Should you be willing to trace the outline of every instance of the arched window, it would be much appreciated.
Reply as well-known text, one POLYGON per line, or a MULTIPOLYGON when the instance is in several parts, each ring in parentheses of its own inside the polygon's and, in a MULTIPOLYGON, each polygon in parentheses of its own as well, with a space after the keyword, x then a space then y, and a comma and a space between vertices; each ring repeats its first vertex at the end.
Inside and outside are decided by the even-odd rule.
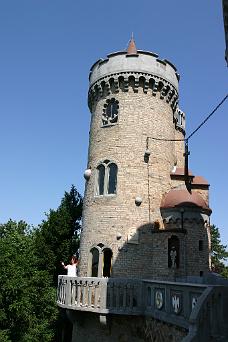
POLYGON ((110 277, 111 273, 112 257, 113 254, 111 249, 104 245, 100 243, 100 244, 97 245, 91 248, 90 253, 88 276, 97 277, 110 277))
POLYGON ((107 166, 108 170, 108 194, 114 194, 116 193, 117 173, 117 165, 113 163, 111 163, 107 166))
POLYGON ((93 248, 90 252, 91 252, 92 259, 91 266, 91 276, 94 277, 98 277, 98 273, 99 259, 99 252, 97 248, 93 248))
POLYGON ((103 195, 104 193, 104 188, 105 172, 105 166, 102 164, 100 164, 97 168, 97 173, 98 173, 97 177, 98 185, 97 190, 98 188, 97 194, 99 195, 103 195))
POLYGON ((116 194, 117 182, 117 173, 118 169, 116 164, 107 160, 105 160, 105 161, 97 166, 97 181, 95 194, 99 196, 103 195, 116 194))

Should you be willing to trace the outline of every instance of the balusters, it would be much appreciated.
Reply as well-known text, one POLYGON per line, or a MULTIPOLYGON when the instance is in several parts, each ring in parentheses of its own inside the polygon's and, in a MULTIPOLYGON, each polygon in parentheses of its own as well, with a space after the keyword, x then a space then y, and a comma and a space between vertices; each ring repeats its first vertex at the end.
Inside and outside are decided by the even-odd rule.
POLYGON ((94 284, 93 282, 90 282, 88 286, 88 307, 92 307, 92 296, 93 292, 94 284))
POLYGON ((133 289, 131 284, 129 284, 127 285, 129 296, 129 308, 132 309, 133 307, 133 289))
POLYGON ((77 287, 77 281, 73 280, 75 281, 72 281, 72 286, 71 297, 72 295, 71 300, 71 305, 75 305, 76 301, 77 287))
POLYGON ((116 307, 118 311, 120 304, 120 285, 118 282, 115 287, 116 302, 116 307))
POLYGON ((94 306, 95 308, 99 307, 98 300, 99 302, 99 283, 97 283, 95 284, 95 288, 94 295, 95 293, 94 297, 95 296, 94 302, 94 306))
POLYGON ((123 286, 123 309, 126 309, 127 303, 127 286, 125 283, 123 286))
POLYGON ((65 300, 65 304, 67 305, 71 305, 71 283, 70 279, 67 279, 66 284, 66 290, 65 297, 66 295, 65 300))
POLYGON ((101 285, 101 294, 100 292, 101 300, 101 307, 102 309, 106 309, 107 305, 107 282, 102 282, 101 285))
POLYGON ((82 306, 87 306, 87 282, 85 281, 82 286, 83 286, 82 295, 82 306))
POLYGON ((79 281, 77 281, 77 304, 76 302, 77 307, 81 306, 81 282, 79 281))
POLYGON ((113 283, 111 283, 108 285, 109 299, 109 304, 108 302, 109 308, 111 308, 113 307, 113 294, 114 288, 113 283))

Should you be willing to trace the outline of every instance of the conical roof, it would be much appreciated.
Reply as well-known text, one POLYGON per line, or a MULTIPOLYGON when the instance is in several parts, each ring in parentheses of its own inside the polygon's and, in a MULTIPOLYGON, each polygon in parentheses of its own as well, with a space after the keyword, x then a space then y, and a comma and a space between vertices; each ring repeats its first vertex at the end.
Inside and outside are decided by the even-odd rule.
POLYGON ((127 51, 127 55, 137 54, 137 50, 136 45, 134 40, 133 35, 132 35, 128 45, 127 51))

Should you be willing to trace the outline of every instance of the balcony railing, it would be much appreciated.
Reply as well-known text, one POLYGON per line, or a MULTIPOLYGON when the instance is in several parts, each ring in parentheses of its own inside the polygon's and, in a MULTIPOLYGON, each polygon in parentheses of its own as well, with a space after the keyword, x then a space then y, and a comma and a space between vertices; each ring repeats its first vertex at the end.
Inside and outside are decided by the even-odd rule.
POLYGON ((174 323, 185 328, 189 325, 189 320, 192 310, 196 305, 199 298, 208 286, 204 285, 172 282, 118 278, 100 278, 84 277, 86 278, 77 277, 59 276, 58 293, 57 303, 61 307, 73 310, 77 310, 95 312, 102 314, 112 313, 114 314, 139 315, 145 315, 160 319, 174 323))
POLYGON ((121 315, 142 315, 160 320, 183 328, 190 332, 183 341, 189 342, 209 340, 212 337, 221 336, 222 332, 228 337, 228 328, 225 324, 225 317, 228 316, 228 286, 212 286, 199 284, 146 280, 114 278, 94 278, 90 277, 86 278, 77 277, 59 276, 57 303, 62 308, 73 310, 88 311, 97 313, 101 315, 105 315, 109 313, 121 315))
POLYGON ((93 277, 84 278, 63 276, 59 276, 58 291, 57 302, 60 307, 76 310, 81 310, 85 311, 98 312, 102 314, 110 313, 123 314, 138 314, 142 313, 141 297, 142 283, 137 280, 133 280, 105 278, 91 278, 93 277))

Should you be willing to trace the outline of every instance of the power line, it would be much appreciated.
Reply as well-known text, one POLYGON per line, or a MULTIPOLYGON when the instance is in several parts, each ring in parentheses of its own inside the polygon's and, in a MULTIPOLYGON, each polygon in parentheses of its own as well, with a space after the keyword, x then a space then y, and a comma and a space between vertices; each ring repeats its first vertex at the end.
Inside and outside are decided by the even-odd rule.
POLYGON ((188 137, 184 140, 188 140, 201 128, 208 120, 218 109, 226 100, 228 97, 228 93, 223 99, 214 109, 206 118, 188 137))

